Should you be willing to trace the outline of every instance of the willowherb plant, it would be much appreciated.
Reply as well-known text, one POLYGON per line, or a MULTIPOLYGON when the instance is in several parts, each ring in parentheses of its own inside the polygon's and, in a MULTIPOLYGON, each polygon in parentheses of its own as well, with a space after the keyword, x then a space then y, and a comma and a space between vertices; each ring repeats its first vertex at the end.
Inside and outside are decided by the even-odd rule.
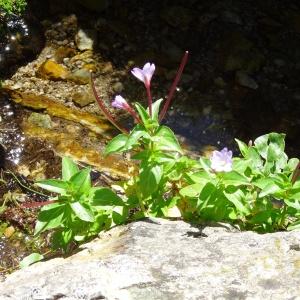
MULTIPOLYGON (((155 64, 146 63, 142 69, 134 68, 131 73, 144 83, 147 93, 148 105, 146 109, 139 103, 130 104, 120 95, 115 96, 111 107, 125 110, 132 116, 136 123, 133 129, 129 131, 117 122, 106 105, 98 96, 92 79, 92 87, 96 100, 107 119, 122 132, 111 140, 105 148, 105 155, 133 151, 132 159, 139 161, 135 176, 126 182, 119 183, 125 194, 121 198, 107 188, 91 186, 90 169, 79 170, 72 160, 64 157, 62 167, 62 179, 52 179, 38 182, 38 186, 60 195, 43 203, 43 207, 38 217, 35 232, 37 234, 50 229, 55 230, 52 236, 54 247, 68 250, 72 241, 81 242, 101 231, 133 219, 139 219, 146 216, 179 217, 195 222, 210 221, 225 221, 235 224, 242 229, 249 229, 261 232, 269 232, 288 229, 300 229, 300 161, 295 158, 289 159, 284 151, 285 145, 284 134, 270 133, 257 138, 253 143, 246 144, 240 140, 236 140, 241 153, 241 157, 232 157, 233 152, 226 148, 213 152, 210 158, 201 157, 198 161, 187 157, 184 153, 171 129, 161 123, 170 104, 188 57, 188 52, 185 52, 178 71, 172 84, 166 100, 161 111, 162 98, 152 103, 151 88, 151 80, 155 70, 155 64)), ((23 264, 28 265, 44 257, 35 253, 25 259, 23 264)), ((34 207, 42 205, 34 203, 26 207, 34 207)))
POLYGON ((232 152, 226 148, 220 151, 214 151, 210 159, 202 158, 198 161, 192 160, 185 156, 174 134, 170 128, 160 124, 166 113, 187 60, 187 51, 182 60, 174 81, 171 87, 166 102, 160 112, 159 108, 163 100, 158 100, 152 104, 151 91, 151 79, 155 70, 154 64, 146 63, 142 69, 134 68, 131 73, 143 82, 147 91, 148 103, 148 108, 144 109, 139 103, 134 103, 135 111, 121 95, 116 96, 112 104, 113 107, 126 110, 135 120, 137 124, 131 131, 119 135, 109 142, 105 150, 105 154, 117 153, 134 150, 133 158, 139 161, 138 175, 124 185, 128 200, 133 208, 138 202, 144 214, 168 216, 170 207, 177 206, 182 214, 186 219, 199 220, 227 221, 237 224, 242 228, 248 228, 263 232, 286 229, 300 228, 300 202, 299 159, 288 159, 284 151, 284 135, 273 133, 259 137, 254 141, 254 145, 247 145, 237 139, 241 153, 244 157, 232 157, 232 152))
MULTIPOLYGON (((172 130, 166 126, 160 124, 168 108, 188 57, 188 52, 185 52, 179 69, 172 85, 167 100, 160 112, 160 106, 163 100, 162 98, 153 103, 151 93, 151 80, 155 70, 155 65, 152 63, 146 63, 143 68, 134 68, 131 72, 135 77, 144 83, 146 89, 148 102, 148 108, 146 109, 138 103, 134 103, 134 109, 121 95, 117 95, 112 103, 113 107, 127 111, 134 119, 136 123, 135 127, 129 132, 122 130, 123 133, 118 135, 109 142, 105 150, 105 154, 120 153, 132 150, 134 151, 133 159, 138 160, 140 165, 137 176, 134 177, 123 186, 126 194, 129 207, 134 208, 139 206, 142 211, 135 214, 137 218, 147 215, 162 216, 167 216, 169 209, 177 204, 177 199, 178 195, 173 195, 172 190, 176 188, 180 187, 182 178, 180 171, 197 163, 182 155, 183 152, 172 130)), ((101 108, 105 106, 102 100, 96 95, 95 96, 101 108)), ((104 108, 103 113, 107 116, 108 109, 104 108)), ((111 114, 106 118, 112 119, 111 114)), ((117 123, 114 119, 113 124, 117 123)))

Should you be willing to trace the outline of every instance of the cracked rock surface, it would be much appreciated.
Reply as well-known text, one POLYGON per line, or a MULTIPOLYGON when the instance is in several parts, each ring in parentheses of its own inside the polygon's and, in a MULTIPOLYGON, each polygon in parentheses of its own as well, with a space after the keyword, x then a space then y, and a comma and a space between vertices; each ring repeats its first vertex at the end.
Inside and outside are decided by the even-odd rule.
POLYGON ((7 277, 6 281, 0 283, 0 299, 108 299, 112 300, 141 299, 153 300, 162 299, 252 299, 299 299, 300 291, 300 231, 284 232, 262 235, 252 232, 240 232, 231 227, 220 225, 204 227, 195 227, 182 221, 172 221, 157 219, 150 219, 115 228, 89 243, 82 246, 79 252, 67 258, 55 258, 15 272, 7 277))

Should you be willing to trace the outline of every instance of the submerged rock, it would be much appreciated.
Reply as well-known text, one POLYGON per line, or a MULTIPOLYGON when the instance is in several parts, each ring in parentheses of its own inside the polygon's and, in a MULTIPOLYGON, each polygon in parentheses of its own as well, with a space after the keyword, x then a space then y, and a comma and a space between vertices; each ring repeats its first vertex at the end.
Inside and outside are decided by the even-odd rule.
POLYGON ((68 71, 64 66, 55 62, 51 60, 46 60, 45 62, 41 64, 37 71, 37 76, 44 79, 57 80, 65 80, 69 72, 68 71))
POLYGON ((75 37, 75 41, 77 46, 80 51, 87 50, 93 50, 94 46, 96 43, 97 38, 97 34, 95 30, 91 30, 87 29, 84 30, 80 29, 76 35, 75 37))
POLYGON ((150 219, 115 228, 90 243, 83 245, 81 251, 67 258, 57 258, 37 264, 9 275, 5 282, 0 284, 0 299, 34 299, 34 297, 44 299, 107 299, 111 300, 142 299, 152 300, 161 299, 274 299, 296 299, 300 293, 300 257, 299 246, 300 242, 299 231, 277 233, 262 235, 252 232, 239 232, 223 225, 198 228, 182 221, 171 221, 156 219, 150 219))

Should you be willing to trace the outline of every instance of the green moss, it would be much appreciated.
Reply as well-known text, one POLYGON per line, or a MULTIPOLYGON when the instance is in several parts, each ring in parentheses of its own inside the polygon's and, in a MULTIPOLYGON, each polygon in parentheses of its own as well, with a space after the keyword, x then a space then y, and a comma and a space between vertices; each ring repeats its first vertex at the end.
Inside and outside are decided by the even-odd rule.
POLYGON ((20 14, 21 13, 25 10, 26 4, 27 6, 26 0, 0 0, 0 9, 3 9, 5 12, 10 13, 20 14))

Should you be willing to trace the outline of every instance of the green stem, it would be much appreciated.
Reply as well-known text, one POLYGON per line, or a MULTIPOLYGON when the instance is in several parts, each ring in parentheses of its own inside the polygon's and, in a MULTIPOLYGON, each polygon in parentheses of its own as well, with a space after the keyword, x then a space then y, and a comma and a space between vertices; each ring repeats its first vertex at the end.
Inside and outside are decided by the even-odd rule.
POLYGON ((279 226, 282 227, 284 226, 284 224, 286 217, 287 210, 287 206, 285 203, 283 209, 281 219, 279 226))
POLYGON ((42 193, 32 189, 26 186, 20 182, 20 181, 14 173, 8 170, 9 171, 4 171, 7 173, 11 175, 12 175, 19 185, 28 190, 36 194, 49 198, 49 195, 46 195, 42 193))

